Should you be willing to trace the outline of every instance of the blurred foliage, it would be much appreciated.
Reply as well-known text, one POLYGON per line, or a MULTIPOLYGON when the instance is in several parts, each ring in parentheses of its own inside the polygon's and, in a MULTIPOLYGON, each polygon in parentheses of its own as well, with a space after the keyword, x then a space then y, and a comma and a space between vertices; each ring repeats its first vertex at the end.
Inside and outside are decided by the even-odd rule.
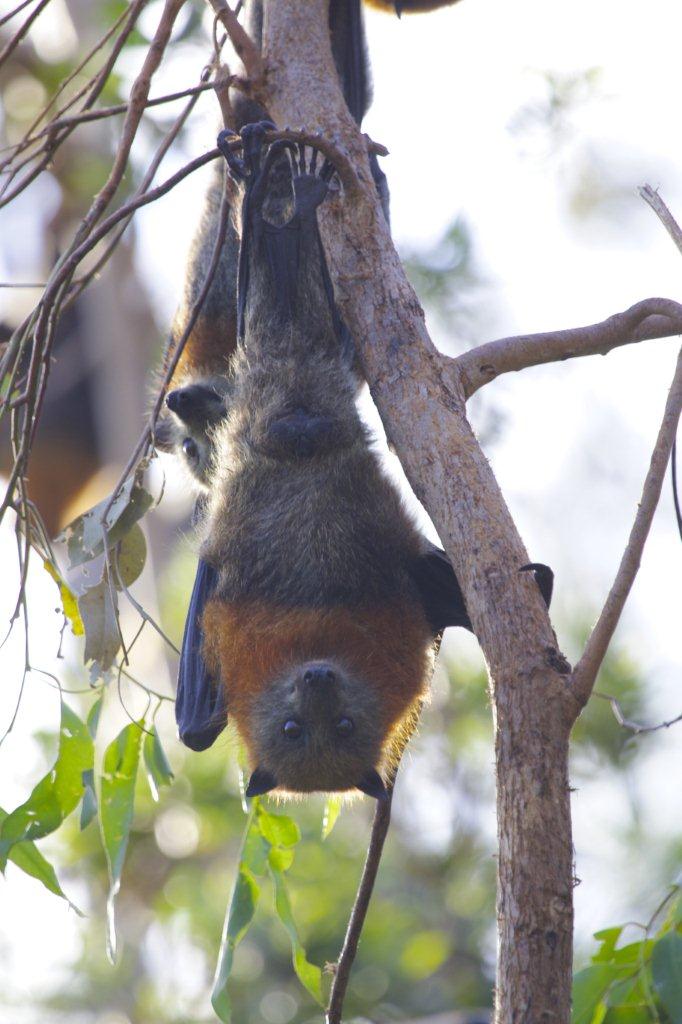
POLYGON ((592 963, 574 977, 572 1024, 682 1024, 682 900, 679 887, 675 885, 648 923, 640 925, 631 923, 606 929, 594 935, 601 945, 592 958, 592 963), (635 941, 623 944, 622 940, 625 930, 638 930, 639 938, 635 941))
MULTIPOLYGON (((59 883, 89 914, 79 925, 81 952, 43 1009, 53 1024, 75 1020, 94 1024, 110 1013, 133 1024, 213 1021, 210 992, 230 890, 238 901, 225 937, 241 938, 230 946, 229 980, 219 990, 228 995, 233 1020, 245 1024, 297 1024, 320 1019, 314 1001, 292 971, 292 954, 304 949, 315 988, 315 972, 337 958, 362 865, 373 806, 368 799, 342 808, 328 839, 322 840, 324 798, 288 805, 285 818, 269 801, 254 801, 248 817, 242 808, 234 737, 223 738, 210 750, 196 756, 168 738, 167 704, 156 717, 159 731, 143 737, 144 759, 130 723, 96 760, 95 775, 105 774, 98 800, 109 799, 111 881, 97 824, 90 818, 81 831, 78 807, 59 830, 59 883), (107 963, 104 938, 107 897, 119 872, 122 878, 115 909, 120 951, 115 967, 107 963), (243 909, 244 890, 234 886, 237 876, 247 881, 248 913, 243 909), (123 763, 133 749, 134 771, 123 763), (160 744, 168 748, 174 779, 160 744)), ((398 785, 393 823, 348 995, 348 1014, 379 1021, 491 1005, 494 966, 494 869, 492 730, 484 673, 446 662, 435 679, 434 700, 409 751, 398 785), (431 817, 423 817, 423 804, 432 805, 431 817)), ((575 763, 596 763, 617 782, 642 749, 616 723, 607 703, 593 698, 584 713, 576 739, 575 763)), ((167 568, 163 625, 173 636, 181 628, 192 565, 184 552, 167 568)), ((643 682, 631 660, 616 651, 606 664, 603 684, 632 711, 641 706, 643 682)), ((609 988, 609 1022, 640 1020, 613 1001, 621 989, 609 988)), ((593 1016, 579 1018, 583 1024, 599 1024, 598 1004, 606 999, 607 986, 586 988, 593 999, 593 1016)), ((579 1006, 588 1005, 582 995, 592 975, 577 975, 579 1006)), ((609 967, 609 986, 623 979, 624 968, 609 967)), ((83 700, 80 718, 98 704, 94 695, 83 700)), ((225 1000, 216 1001, 224 1017, 225 1000)))

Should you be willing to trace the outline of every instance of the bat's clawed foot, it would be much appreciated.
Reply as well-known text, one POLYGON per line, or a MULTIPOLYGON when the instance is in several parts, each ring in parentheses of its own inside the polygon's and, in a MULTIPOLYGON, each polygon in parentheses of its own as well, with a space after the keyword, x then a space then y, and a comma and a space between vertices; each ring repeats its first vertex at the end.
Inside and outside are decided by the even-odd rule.
POLYGON ((275 129, 274 123, 268 119, 245 125, 239 134, 228 128, 220 132, 217 139, 217 145, 227 162, 230 172, 237 181, 244 181, 258 174, 260 170, 261 153, 265 144, 265 133, 275 129), (241 138, 243 154, 241 158, 236 155, 229 144, 237 138, 241 138))

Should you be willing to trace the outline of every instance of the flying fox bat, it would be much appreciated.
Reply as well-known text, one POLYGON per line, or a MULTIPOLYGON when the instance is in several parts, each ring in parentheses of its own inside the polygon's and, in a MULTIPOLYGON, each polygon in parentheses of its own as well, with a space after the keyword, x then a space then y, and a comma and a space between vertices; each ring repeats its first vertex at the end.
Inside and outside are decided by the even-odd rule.
MULTIPOLYGON (((235 175, 245 180, 239 276, 239 345, 235 354, 229 416, 215 431, 214 473, 202 523, 203 544, 182 647, 176 708, 181 739, 195 750, 208 748, 231 716, 247 749, 251 772, 247 794, 359 790, 381 799, 386 793, 384 780, 398 746, 411 732, 431 677, 436 639, 450 624, 472 629, 458 581, 444 553, 426 540, 407 514, 397 489, 385 474, 355 405, 356 383, 339 318, 333 306, 315 213, 328 191, 331 168, 325 164, 318 175, 303 151, 275 142, 263 157, 265 125, 256 124, 243 129, 244 160, 233 160, 223 132, 218 139, 235 175), (275 225, 264 217, 271 171, 292 150, 293 212, 287 223, 275 225)), ((539 574, 538 581, 546 594, 547 575, 539 574)))

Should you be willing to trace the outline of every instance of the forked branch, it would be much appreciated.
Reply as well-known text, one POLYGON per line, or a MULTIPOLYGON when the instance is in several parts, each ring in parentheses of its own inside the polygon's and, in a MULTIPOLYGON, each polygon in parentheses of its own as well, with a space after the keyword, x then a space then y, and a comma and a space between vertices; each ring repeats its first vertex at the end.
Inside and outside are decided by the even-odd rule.
POLYGON ((471 397, 478 389, 502 374, 542 364, 597 354, 605 355, 614 348, 647 340, 682 334, 682 305, 671 300, 660 298, 649 298, 634 305, 624 312, 616 314, 599 323, 577 328, 504 338, 481 345, 451 360, 458 372, 467 398, 471 397))

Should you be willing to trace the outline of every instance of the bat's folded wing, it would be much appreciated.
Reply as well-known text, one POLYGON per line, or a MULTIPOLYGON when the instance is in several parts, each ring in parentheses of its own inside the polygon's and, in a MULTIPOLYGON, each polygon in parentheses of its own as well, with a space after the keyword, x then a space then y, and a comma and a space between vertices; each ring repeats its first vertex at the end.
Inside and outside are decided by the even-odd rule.
POLYGON ((227 712, 222 685, 212 677, 205 662, 202 651, 203 636, 202 618, 205 605, 215 592, 217 573, 212 566, 200 558, 186 620, 179 667, 176 706, 176 719, 180 738, 185 745, 196 751, 207 750, 227 724, 227 712))
POLYGON ((461 626, 473 632, 473 628, 465 606, 463 595, 453 568, 444 551, 425 540, 424 552, 415 562, 411 569, 411 574, 420 592, 426 617, 436 636, 449 626, 461 626))

